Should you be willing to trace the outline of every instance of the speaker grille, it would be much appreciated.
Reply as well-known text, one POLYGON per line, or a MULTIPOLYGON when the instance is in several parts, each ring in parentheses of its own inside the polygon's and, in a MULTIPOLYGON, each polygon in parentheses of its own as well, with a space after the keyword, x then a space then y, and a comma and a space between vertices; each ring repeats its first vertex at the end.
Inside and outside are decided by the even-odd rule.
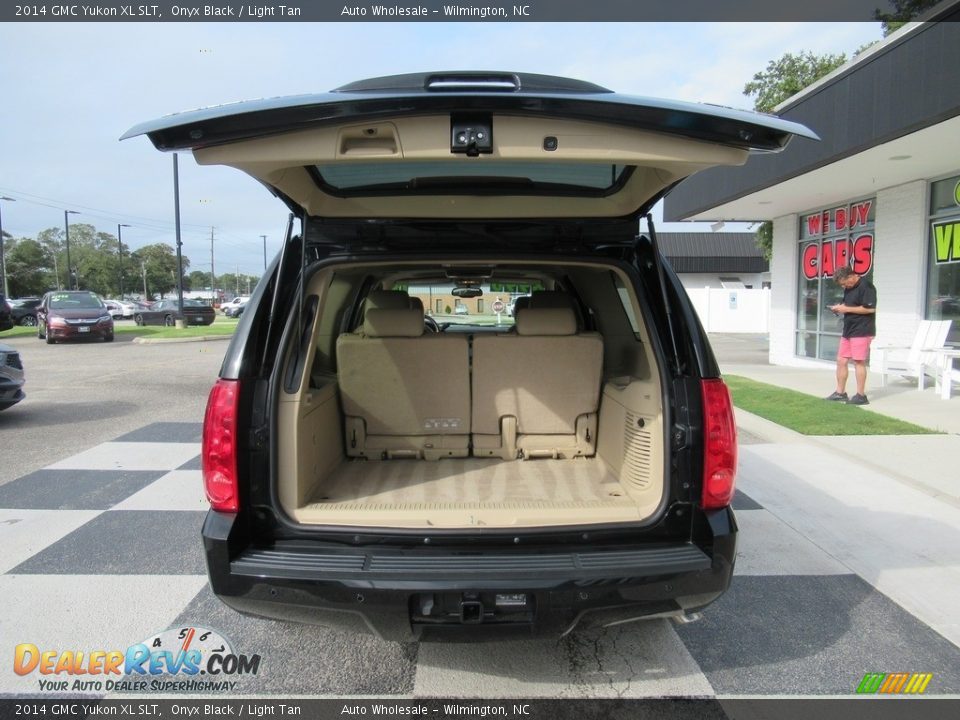
POLYGON ((652 421, 648 418, 644 418, 627 411, 624 432, 624 446, 623 481, 628 483, 639 489, 646 489, 651 484, 651 465, 652 435, 646 428, 652 421), (646 427, 640 427, 641 419, 646 427))

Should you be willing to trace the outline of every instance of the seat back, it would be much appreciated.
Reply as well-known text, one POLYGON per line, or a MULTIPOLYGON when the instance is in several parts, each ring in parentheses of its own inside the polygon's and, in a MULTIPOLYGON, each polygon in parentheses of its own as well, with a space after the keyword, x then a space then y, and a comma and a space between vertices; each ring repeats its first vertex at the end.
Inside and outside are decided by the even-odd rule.
POLYGON ((539 456, 568 457, 593 454, 595 450, 596 425, 603 361, 602 337, 596 333, 578 333, 573 309, 566 307, 536 308, 532 305, 519 311, 516 318, 517 334, 477 335, 473 342, 472 425, 475 455, 510 458, 539 456))
POLYGON ((344 333, 336 341, 340 391, 345 418, 347 455, 367 458, 416 457, 428 459, 467 455, 470 427, 469 366, 468 339, 462 335, 423 334, 423 313, 404 301, 404 308, 371 308, 366 310, 361 333, 344 333))
POLYGON ((908 361, 921 365, 928 365, 934 363, 936 359, 936 352, 931 352, 945 346, 952 322, 948 320, 940 320, 936 321, 924 320, 919 325, 908 355, 908 361))

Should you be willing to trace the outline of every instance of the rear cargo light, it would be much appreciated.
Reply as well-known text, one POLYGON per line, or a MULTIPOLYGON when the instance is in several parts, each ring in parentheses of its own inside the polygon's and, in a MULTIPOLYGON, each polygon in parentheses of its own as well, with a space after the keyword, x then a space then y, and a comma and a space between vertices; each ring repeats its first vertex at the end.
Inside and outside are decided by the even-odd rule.
POLYGON ((737 465, 737 448, 736 427, 731 398, 728 388, 721 379, 706 379, 701 382, 704 436, 704 464, 703 487, 701 504, 704 509, 717 509, 729 505, 734 494, 737 465))
POLYGON ((237 421, 240 384, 237 380, 218 379, 210 392, 205 414, 202 437, 202 468, 205 492, 212 509, 225 512, 237 512, 239 508, 237 469, 237 421))

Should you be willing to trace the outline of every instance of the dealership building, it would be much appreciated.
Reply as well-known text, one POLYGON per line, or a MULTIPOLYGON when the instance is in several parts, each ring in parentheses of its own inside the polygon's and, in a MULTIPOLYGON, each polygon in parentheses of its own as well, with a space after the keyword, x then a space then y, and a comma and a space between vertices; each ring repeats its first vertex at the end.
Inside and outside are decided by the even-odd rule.
POLYGON ((771 262, 770 361, 775 364, 802 365, 834 360, 839 342, 840 322, 825 306, 839 301, 843 292, 832 279, 836 267, 849 265, 876 285, 878 292, 877 345, 910 345, 921 319, 953 319, 949 342, 960 345, 960 1, 942 3, 928 22, 908 24, 777 108, 777 115, 807 125, 821 137, 821 142, 796 137, 783 153, 751 156, 743 168, 711 168, 684 182, 665 199, 664 220, 773 221, 773 253, 771 262))

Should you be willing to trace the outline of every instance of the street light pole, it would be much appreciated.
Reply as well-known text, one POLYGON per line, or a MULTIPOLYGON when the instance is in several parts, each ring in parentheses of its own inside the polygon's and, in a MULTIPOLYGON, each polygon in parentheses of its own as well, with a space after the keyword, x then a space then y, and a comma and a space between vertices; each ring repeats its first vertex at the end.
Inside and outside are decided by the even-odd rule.
POLYGON ((69 227, 68 214, 79 214, 79 211, 64 210, 65 237, 66 247, 67 273, 67 285, 68 289, 76 289, 72 274, 72 268, 70 258, 69 231, 69 227))
MULTIPOLYGON (((7 298, 9 295, 4 242, 2 226, 2 213, 0 213, 0 272, 2 272, 2 283, 3 293, 7 298)), ((15 199, 5 196, 0 196, 0 204, 4 201, 16 201, 15 199)))
POLYGON ((123 300, 123 260, 122 255, 123 251, 121 231, 121 228, 126 227, 132 227, 128 224, 118 224, 117 228, 118 230, 118 247, 119 269, 119 299, 123 300))
POLYGON ((266 243, 267 235, 261 235, 263 242, 263 250, 264 270, 266 270, 267 264, 267 256, 266 243))
POLYGON ((176 252, 177 258, 177 280, 178 312, 179 318, 183 318, 183 273, 182 250, 179 195, 178 162, 178 156, 176 152, 173 155, 173 167, 175 218, 176 252))

